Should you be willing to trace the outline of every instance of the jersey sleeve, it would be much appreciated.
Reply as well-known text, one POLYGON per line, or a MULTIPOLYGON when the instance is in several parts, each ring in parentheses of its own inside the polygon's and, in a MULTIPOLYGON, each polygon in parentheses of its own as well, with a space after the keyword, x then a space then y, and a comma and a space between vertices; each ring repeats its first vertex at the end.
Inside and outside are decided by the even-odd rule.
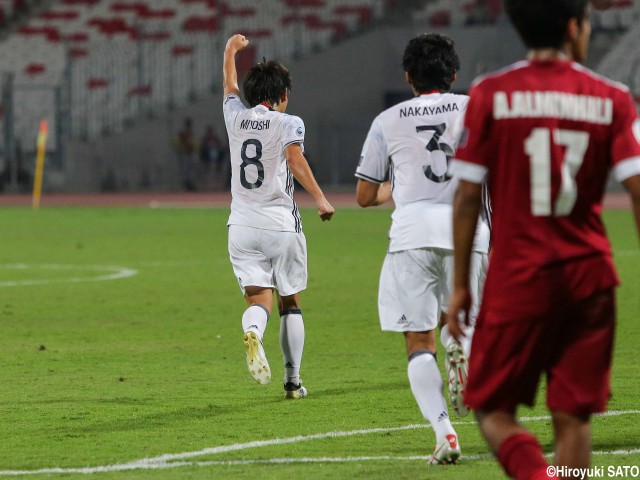
POLYGON ((617 181, 621 182, 635 175, 640 175, 640 123, 633 100, 628 92, 624 92, 624 97, 616 101, 615 105, 616 111, 614 117, 614 123, 612 127, 613 140, 611 145, 612 171, 614 177, 617 181))
POLYGON ((488 171, 491 158, 487 140, 491 127, 492 119, 492 103, 489 96, 481 84, 473 87, 470 92, 470 98, 464 120, 464 128, 458 148, 452 161, 451 168, 453 175, 460 179, 475 183, 482 183, 485 179, 488 171))
POLYGON ((301 118, 297 117, 298 116, 287 115, 283 123, 282 138, 283 145, 286 149, 288 145, 296 143, 303 144, 304 142, 305 128, 304 123, 301 118))
POLYGON ((390 164, 387 143, 384 134, 381 120, 379 117, 374 120, 364 143, 358 166, 355 173, 356 177, 369 182, 380 184, 387 180, 390 164))
POLYGON ((227 95, 224 99, 223 104, 223 112, 226 126, 229 132, 229 127, 238 112, 245 110, 246 108, 237 94, 232 93, 227 95))

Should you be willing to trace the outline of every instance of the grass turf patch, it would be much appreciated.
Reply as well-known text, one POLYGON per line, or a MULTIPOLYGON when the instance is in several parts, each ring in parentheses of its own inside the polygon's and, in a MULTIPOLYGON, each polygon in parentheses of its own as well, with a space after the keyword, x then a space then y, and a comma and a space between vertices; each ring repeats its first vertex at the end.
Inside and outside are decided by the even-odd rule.
MULTIPOLYGON (((0 214, 5 233, 0 258, 0 283, 36 280, 46 284, 1 286, 0 319, 2 326, 0 407, 2 412, 0 470, 29 470, 116 465, 169 453, 199 452, 209 448, 263 441, 261 445, 188 456, 181 461, 206 463, 151 471, 139 470, 93 474, 99 478, 281 478, 292 475, 314 478, 502 478, 470 416, 457 425, 465 458, 457 467, 427 468, 424 459, 433 449, 433 432, 425 425, 409 389, 403 336, 380 332, 377 314, 377 284, 387 242, 390 210, 340 210, 332 222, 322 224, 311 210, 302 211, 309 250, 309 287, 301 297, 307 337, 301 375, 311 395, 300 402, 284 402, 281 381, 283 370, 278 344, 279 318, 273 314, 264 341, 275 379, 267 387, 255 384, 246 370, 240 319, 245 306, 226 254, 228 209, 69 208, 6 208, 0 214), (135 276, 107 281, 94 280, 108 266, 136 270, 135 276), (325 436, 327 432, 348 432, 386 428, 370 433, 325 436), (303 436, 298 441, 273 442, 303 436)), ((640 370, 635 355, 640 333, 640 254, 630 212, 610 211, 605 214, 621 279, 611 411, 636 410, 640 370)), ((640 441, 635 413, 593 419, 594 450, 636 449, 640 441)), ((593 465, 640 464, 640 454, 594 456, 593 465)), ((548 419, 526 423, 550 452, 552 439, 548 419)), ((535 409, 522 409, 523 416, 546 416, 542 398, 535 409)), ((44 477, 78 477, 76 473, 43 474, 44 477)))

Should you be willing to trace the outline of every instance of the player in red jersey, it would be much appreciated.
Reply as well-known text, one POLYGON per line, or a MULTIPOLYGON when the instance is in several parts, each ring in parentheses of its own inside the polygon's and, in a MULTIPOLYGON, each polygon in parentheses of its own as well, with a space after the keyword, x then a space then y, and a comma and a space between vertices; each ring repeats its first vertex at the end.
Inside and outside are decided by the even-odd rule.
POLYGON ((482 180, 487 180, 493 208, 493 246, 481 308, 473 340, 468 383, 464 400, 476 413, 482 433, 508 475, 518 479, 547 478, 547 464, 537 439, 515 420, 518 404, 533 405, 540 375, 547 374, 547 405, 552 414, 556 465, 574 468, 590 466, 590 415, 605 410, 610 393, 609 381, 615 321, 614 288, 618 282, 601 216, 601 202, 609 172, 626 187, 632 198, 636 224, 640 234, 640 124, 628 88, 599 76, 574 62, 585 59, 590 35, 588 0, 505 0, 507 13, 529 50, 527 59, 474 82, 465 120, 466 134, 452 164, 453 173, 461 180, 454 202, 455 286, 447 320, 453 336, 462 335, 458 321, 467 320, 470 301, 468 273, 471 247, 480 205, 482 180))

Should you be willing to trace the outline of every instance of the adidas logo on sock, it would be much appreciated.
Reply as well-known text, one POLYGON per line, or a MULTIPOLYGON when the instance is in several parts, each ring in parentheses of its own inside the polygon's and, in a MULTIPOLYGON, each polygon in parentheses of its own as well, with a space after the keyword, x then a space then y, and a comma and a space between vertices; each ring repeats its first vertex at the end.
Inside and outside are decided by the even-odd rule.
POLYGON ((285 366, 284 364, 285 368, 293 368, 293 364, 292 366, 291 362, 286 362, 285 366))
POLYGON ((409 323, 405 315, 403 314, 397 322, 398 325, 406 325, 409 323))
POLYGON ((440 422, 449 418, 449 417, 446 411, 442 411, 438 418, 438 422, 440 422))

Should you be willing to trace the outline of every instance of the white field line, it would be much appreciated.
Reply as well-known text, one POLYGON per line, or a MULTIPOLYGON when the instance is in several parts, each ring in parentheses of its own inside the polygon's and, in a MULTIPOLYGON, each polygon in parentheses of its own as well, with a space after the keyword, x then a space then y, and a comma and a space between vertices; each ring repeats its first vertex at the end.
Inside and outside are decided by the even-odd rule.
POLYGON ((84 271, 95 272, 98 274, 91 276, 73 277, 50 279, 37 279, 27 280, 5 281, 0 282, 0 287, 7 287, 58 284, 65 283, 77 283, 107 281, 131 277, 137 275, 139 270, 118 266, 55 264, 32 264, 17 263, 13 264, 1 264, 0 269, 7 270, 40 270, 63 271, 84 271))
POLYGON ((193 260, 163 261, 152 261, 136 263, 135 265, 139 267, 172 267, 193 266, 197 266, 210 263, 201 259, 197 260, 193 260))
MULTIPOLYGON (((182 208, 186 209, 191 208, 207 208, 222 207, 217 202, 211 201, 164 201, 152 200, 148 202, 148 207, 152 209, 160 209, 164 208, 169 209, 178 209, 182 208)), ((227 203, 223 206, 228 208, 227 203)))
POLYGON ((635 256, 640 255, 640 249, 638 250, 631 250, 617 251, 616 253, 615 249, 613 254, 614 258, 617 256, 635 256))
MULTIPOLYGON (((380 456, 300 458, 281 458, 254 460, 184 461, 186 459, 202 456, 276 445, 281 445, 327 438, 335 438, 425 428, 431 428, 425 424, 414 424, 398 427, 366 429, 349 431, 336 431, 310 435, 258 441, 207 448, 203 450, 173 454, 166 454, 156 457, 142 459, 128 463, 93 467, 71 468, 52 467, 35 470, 8 470, 0 471, 0 476, 17 476, 43 474, 69 473, 86 474, 135 470, 146 470, 167 469, 190 466, 241 465, 268 463, 282 464, 289 463, 324 463, 378 461, 402 461, 427 460, 428 456, 380 456)), ((593 455, 624 455, 640 453, 640 448, 629 450, 593 451, 593 455)), ((598 416, 640 415, 640 410, 628 410, 608 412, 598 416)), ((551 416, 538 416, 534 417, 521 417, 520 422, 530 422, 550 420, 551 416)), ((468 460, 491 458, 492 454, 486 454, 463 456, 468 460)), ((452 422, 456 425, 475 425, 473 421, 452 422)))
MULTIPOLYGON (((297 458, 280 458, 249 460, 194 461, 187 461, 158 464, 148 467, 150 469, 170 469, 170 468, 194 466, 198 467, 213 466, 238 466, 260 464, 332 463, 366 462, 371 461, 428 461, 431 457, 429 454, 424 456, 368 456, 346 457, 317 457, 311 458, 307 457, 297 458)), ((623 455, 640 454, 640 449, 621 450, 603 451, 593 451, 592 455, 596 456, 613 455, 623 455)), ((489 460, 494 458, 493 453, 484 453, 486 454, 467 455, 463 455, 462 462, 478 460, 489 460)), ((553 457, 553 454, 547 454, 546 457, 553 457)))

